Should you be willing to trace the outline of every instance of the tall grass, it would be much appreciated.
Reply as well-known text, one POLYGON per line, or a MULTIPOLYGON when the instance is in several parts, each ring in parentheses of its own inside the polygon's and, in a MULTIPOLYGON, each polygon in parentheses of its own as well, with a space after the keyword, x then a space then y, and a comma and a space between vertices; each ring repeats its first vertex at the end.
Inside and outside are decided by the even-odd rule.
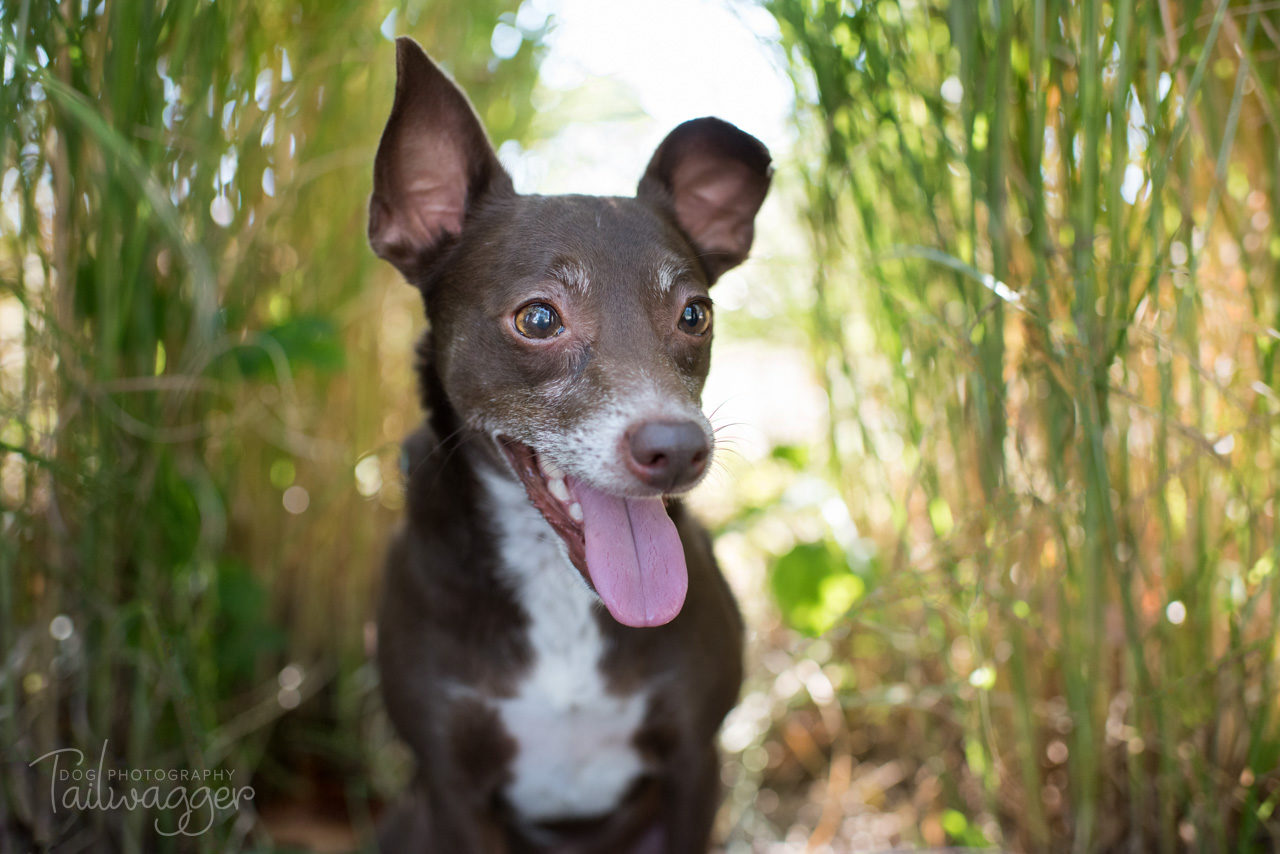
POLYGON ((233 850, 270 841, 254 812, 271 795, 304 797, 321 761, 339 771, 338 798, 360 826, 364 800, 388 765, 361 742, 372 684, 363 642, 379 542, 397 507, 395 446, 416 410, 409 370, 381 352, 410 353, 414 297, 374 270, 363 238, 369 167, 394 84, 393 50, 378 28, 410 33, 451 58, 451 70, 492 107, 486 123, 498 140, 520 136, 528 125, 501 96, 523 101, 533 83, 540 30, 527 30, 497 58, 489 46, 496 25, 520 36, 506 0, 469 3, 164 2, 54 3, 15 0, 0 7, 0 224, 0 651, 0 848, 233 850), (259 789, 259 799, 198 837, 161 838, 153 811, 53 811, 48 751, 81 749, 92 766, 104 749, 108 769, 226 769, 259 789), (403 383, 383 382, 383 361, 398 365, 403 383))
POLYGON ((829 469, 855 519, 882 548, 873 584, 833 635, 850 727, 890 727, 903 740, 881 749, 915 763, 933 783, 918 832, 930 842, 991 843, 1028 851, 1266 851, 1280 846, 1280 725, 1277 687, 1280 587, 1277 559, 1277 266, 1280 262, 1280 14, 1268 4, 1036 0, 973 3, 770 1, 805 111, 803 168, 808 224, 818 268, 811 320, 819 365, 832 397, 829 469), (902 688, 895 703, 868 700, 887 685, 902 688))

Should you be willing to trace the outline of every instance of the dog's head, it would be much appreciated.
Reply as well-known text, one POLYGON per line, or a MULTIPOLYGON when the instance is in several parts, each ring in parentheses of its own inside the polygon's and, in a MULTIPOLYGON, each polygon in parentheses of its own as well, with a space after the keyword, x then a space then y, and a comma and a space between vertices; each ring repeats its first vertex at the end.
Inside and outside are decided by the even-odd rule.
POLYGON ((666 623, 680 610, 687 582, 681 544, 663 507, 662 496, 688 490, 706 472, 714 435, 699 405, 713 336, 709 288, 723 272, 744 260, 752 243, 754 218, 770 185, 770 156, 761 142, 719 119, 703 118, 681 124, 658 146, 633 198, 517 195, 466 97, 410 38, 398 39, 395 103, 377 152, 368 236, 374 249, 422 291, 432 329, 434 362, 444 393, 464 424, 496 444, 614 617, 631 625, 666 623))

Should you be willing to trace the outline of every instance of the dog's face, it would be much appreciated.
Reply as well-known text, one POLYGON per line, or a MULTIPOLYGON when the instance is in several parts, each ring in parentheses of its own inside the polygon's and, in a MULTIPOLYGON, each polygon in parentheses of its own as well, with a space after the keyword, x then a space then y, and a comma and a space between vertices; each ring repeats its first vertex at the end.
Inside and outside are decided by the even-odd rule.
POLYGON ((462 234, 453 263, 432 303, 432 323, 439 338, 439 371, 449 398, 469 425, 489 435, 523 443, 573 477, 620 496, 649 497, 688 489, 703 473, 713 434, 698 404, 709 363, 713 317, 707 282, 685 240, 654 211, 636 200, 583 197, 536 197, 514 200, 492 224, 483 218, 462 234), (688 442, 707 448, 703 459, 654 471, 641 469, 629 448, 628 433, 635 425, 655 421, 693 425, 688 442))
POLYGON ((533 501, 564 541, 569 557, 621 621, 645 626, 673 618, 683 600, 683 554, 662 506, 662 496, 687 490, 704 475, 714 442, 711 427, 699 405, 709 360, 714 314, 708 288, 721 273, 744 259, 752 241, 754 217, 769 185, 769 154, 757 140, 718 119, 701 119, 681 125, 658 147, 634 198, 517 196, 464 96, 409 39, 397 44, 397 98, 377 155, 369 237, 376 251, 423 291, 433 334, 435 367, 447 398, 466 426, 491 439, 503 452, 533 501))

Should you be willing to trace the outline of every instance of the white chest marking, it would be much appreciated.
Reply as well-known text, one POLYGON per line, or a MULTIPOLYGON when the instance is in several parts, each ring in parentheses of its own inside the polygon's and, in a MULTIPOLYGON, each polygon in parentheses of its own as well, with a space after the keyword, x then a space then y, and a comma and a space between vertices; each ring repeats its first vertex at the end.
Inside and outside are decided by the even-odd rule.
POLYGON ((644 717, 647 699, 643 692, 621 697, 609 693, 599 668, 604 646, 594 614, 597 602, 565 555, 560 540, 527 498, 522 485, 486 472, 484 478, 500 528, 499 552, 505 571, 530 619, 529 636, 534 662, 512 697, 492 700, 517 747, 506 798, 524 817, 535 821, 604 814, 615 806, 644 766, 631 741, 644 717))

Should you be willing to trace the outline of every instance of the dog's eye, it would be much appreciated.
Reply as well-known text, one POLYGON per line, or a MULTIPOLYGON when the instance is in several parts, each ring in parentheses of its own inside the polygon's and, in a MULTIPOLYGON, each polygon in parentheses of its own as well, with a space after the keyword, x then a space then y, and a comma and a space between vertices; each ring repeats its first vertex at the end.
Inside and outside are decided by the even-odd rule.
POLYGON ((694 300, 684 307, 678 323, 679 327, 688 334, 700 336, 705 334, 711 326, 712 314, 710 304, 703 300, 694 300))
POLYGON ((519 333, 525 337, 533 339, 546 339, 559 334, 564 328, 560 317, 555 309, 546 303, 534 302, 524 306, 517 311, 514 318, 515 327, 519 333))

